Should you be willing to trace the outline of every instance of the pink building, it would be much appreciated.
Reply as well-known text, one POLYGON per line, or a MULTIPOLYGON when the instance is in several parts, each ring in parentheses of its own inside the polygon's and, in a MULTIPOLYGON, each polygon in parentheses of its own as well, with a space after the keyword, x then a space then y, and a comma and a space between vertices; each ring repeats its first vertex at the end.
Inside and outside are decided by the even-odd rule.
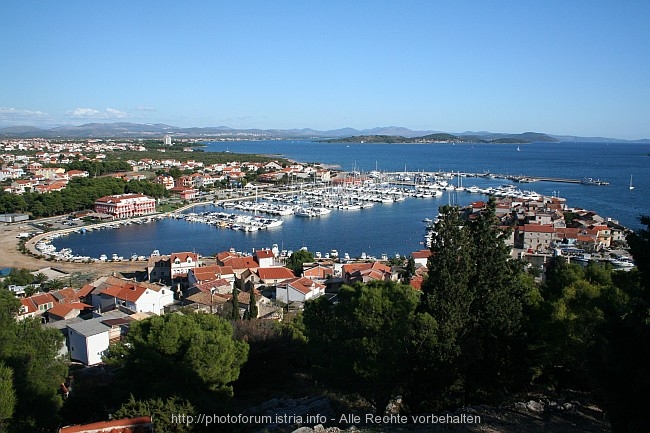
POLYGON ((121 195, 106 196, 96 200, 94 210, 99 213, 103 213, 111 215, 115 218, 124 218, 149 214, 155 212, 156 200, 141 194, 123 194, 121 195))

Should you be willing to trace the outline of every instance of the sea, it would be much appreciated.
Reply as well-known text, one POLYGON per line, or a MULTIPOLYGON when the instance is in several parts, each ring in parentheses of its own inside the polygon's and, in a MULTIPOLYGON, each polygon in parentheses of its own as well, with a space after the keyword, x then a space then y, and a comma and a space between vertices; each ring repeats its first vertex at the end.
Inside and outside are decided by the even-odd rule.
MULTIPOLYGON (((588 178, 608 182, 606 186, 541 181, 516 185, 522 189, 533 190, 543 195, 565 197, 570 206, 591 210, 635 230, 641 228, 639 216, 650 213, 650 144, 624 143, 589 143, 579 142, 512 144, 457 143, 431 144, 326 143, 310 140, 261 140, 257 141, 226 141, 210 142, 202 149, 207 152, 243 153, 272 155, 305 163, 320 163, 343 171, 424 172, 436 171, 580 179, 588 178), (635 189, 629 189, 631 180, 635 189)), ((354 211, 334 210, 329 215, 318 218, 282 217, 284 224, 277 228, 254 232, 235 231, 202 224, 169 218, 146 224, 124 226, 118 229, 76 233, 54 239, 53 243, 58 249, 69 248, 77 255, 93 257, 118 255, 127 259, 134 254, 148 256, 156 249, 162 254, 191 251, 208 256, 232 249, 245 253, 277 245, 280 250, 294 251, 304 247, 310 251, 324 255, 334 249, 341 255, 348 253, 350 257, 407 255, 424 248, 425 218, 434 219, 440 206, 448 204, 465 205, 488 197, 462 192, 447 192, 441 197, 424 199, 412 198, 391 204, 377 203, 373 208, 354 211)), ((462 185, 484 187, 513 183, 503 178, 462 177, 462 185)), ((210 205, 194 207, 193 212, 220 211, 224 209, 210 205)))

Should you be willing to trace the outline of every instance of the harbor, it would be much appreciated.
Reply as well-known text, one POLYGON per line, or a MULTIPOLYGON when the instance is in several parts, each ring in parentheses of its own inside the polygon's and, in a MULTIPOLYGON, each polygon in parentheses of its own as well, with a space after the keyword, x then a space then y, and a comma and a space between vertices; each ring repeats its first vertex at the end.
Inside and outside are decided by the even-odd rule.
POLYGON ((362 182, 358 174, 343 175, 344 183, 323 185, 305 184, 295 185, 282 192, 268 192, 248 197, 191 204, 174 212, 69 229, 40 235, 39 243, 32 241, 37 253, 45 255, 56 261, 97 262, 112 261, 145 261, 154 250, 164 254, 184 250, 197 251, 206 256, 232 248, 249 255, 255 250, 279 245, 281 250, 288 251, 306 247, 325 256, 330 250, 337 250, 351 257, 377 257, 409 254, 425 247, 422 219, 435 217, 438 207, 445 204, 465 205, 478 200, 486 200, 488 196, 507 197, 522 201, 543 199, 542 194, 529 190, 522 190, 516 184, 493 178, 477 176, 471 187, 460 186, 457 174, 452 183, 452 173, 441 176, 420 172, 417 183, 412 186, 398 185, 405 180, 366 177, 362 182), (390 232, 377 237, 376 227, 390 228, 390 232))

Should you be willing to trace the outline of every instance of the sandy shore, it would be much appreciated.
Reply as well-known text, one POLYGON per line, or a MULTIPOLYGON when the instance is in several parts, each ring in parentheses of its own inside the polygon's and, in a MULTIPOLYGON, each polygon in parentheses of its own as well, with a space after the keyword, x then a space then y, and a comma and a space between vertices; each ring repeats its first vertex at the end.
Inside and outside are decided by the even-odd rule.
MULTIPOLYGON (((114 272, 127 272, 140 271, 146 269, 146 262, 95 263, 82 263, 49 261, 42 259, 38 259, 26 254, 21 253, 18 249, 19 241, 18 237, 20 233, 33 231, 33 227, 25 225, 24 223, 15 223, 1 226, 0 231, 0 268, 12 267, 13 268, 24 268, 33 271, 48 267, 53 267, 68 273, 78 272, 91 273, 102 275, 106 275, 114 272)), ((29 241, 32 246, 37 240, 37 236, 29 241)))
MULTIPOLYGON (((114 272, 127 273, 146 270, 147 263, 143 261, 102 262, 84 263, 56 261, 51 261, 35 258, 18 250, 20 233, 28 232, 33 233, 35 228, 25 222, 0 225, 0 268, 23 268, 33 271, 48 267, 52 267, 68 273, 80 272, 88 274, 93 273, 98 276, 110 274, 114 272)), ((32 237, 25 244, 28 250, 38 254, 35 245, 40 239, 53 233, 49 232, 32 237)), ((211 204, 211 201, 188 204, 173 212, 181 212, 186 209, 196 206, 211 204)), ((218 200, 221 201, 231 201, 245 199, 240 197, 218 200)), ((79 227, 57 230, 61 232, 77 230, 79 227)), ((279 194, 288 194, 293 192, 287 191, 279 194)), ((114 220, 107 224, 115 223, 114 220)), ((262 193, 260 197, 267 195, 262 193)), ((147 216, 155 216, 155 213, 147 216)))

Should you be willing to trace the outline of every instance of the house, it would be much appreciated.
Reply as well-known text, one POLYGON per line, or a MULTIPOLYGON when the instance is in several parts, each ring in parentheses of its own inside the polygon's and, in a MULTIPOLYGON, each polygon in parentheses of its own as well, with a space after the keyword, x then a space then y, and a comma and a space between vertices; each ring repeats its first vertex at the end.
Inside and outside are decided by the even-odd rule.
POLYGON ((67 320, 79 316, 82 312, 87 311, 91 311, 94 306, 83 303, 78 302, 76 303, 58 304, 53 307, 49 310, 47 312, 48 317, 50 322, 54 321, 67 320))
POLYGON ((147 312, 159 315, 164 313, 164 307, 174 302, 173 291, 168 286, 160 286, 152 284, 125 282, 122 284, 115 284, 101 290, 96 294, 93 295, 93 306, 103 311, 119 308, 135 313, 138 312, 147 312))
POLYGON ((233 282, 226 280, 222 278, 216 278, 211 280, 200 283, 195 284, 188 288, 185 292, 185 297, 188 297, 194 294, 199 292, 210 293, 217 293, 224 294, 231 293, 233 289, 233 282))
POLYGON ((153 256, 148 259, 147 270, 147 280, 150 282, 167 282, 171 283, 171 270, 170 257, 166 256, 153 256))
POLYGON ((42 313, 31 299, 32 298, 21 298, 20 301, 21 304, 18 311, 17 320, 22 320, 28 318, 33 318, 42 313))
POLYGON ((334 273, 333 267, 331 262, 329 263, 303 263, 303 274, 302 276, 310 279, 321 280, 327 279, 332 277, 334 273))
POLYGON ((264 268, 273 267, 275 263, 275 256, 271 250, 266 249, 264 250, 259 250, 255 251, 253 255, 258 264, 260 268, 264 268))
POLYGON ((184 187, 183 186, 179 186, 170 189, 171 192, 178 195, 179 196, 181 200, 191 200, 197 197, 198 192, 196 189, 184 187))
POLYGON ((128 328, 128 324, 132 319, 125 314, 120 317, 98 317, 91 319, 67 324, 68 343, 70 358, 89 366, 101 363, 103 354, 108 348, 111 342, 115 341, 127 332, 128 328))
POLYGON ((170 256, 170 274, 172 279, 179 277, 187 277, 189 270, 194 269, 200 266, 199 257, 198 253, 186 252, 181 252, 179 253, 172 253, 170 256))
POLYGON ((237 278, 241 276, 243 272, 250 269, 254 271, 258 269, 259 265, 258 264, 253 257, 249 256, 242 257, 236 256, 226 256, 222 261, 217 258, 217 262, 224 266, 228 266, 232 268, 237 278))
POLYGON ((361 282, 366 283, 373 280, 388 281, 393 280, 398 275, 393 276, 392 269, 388 266, 378 261, 370 263, 356 263, 346 264, 342 266, 342 276, 346 282, 346 284, 352 284, 356 282, 361 282))
POLYGON ((213 265, 194 268, 188 271, 188 284, 193 285, 198 284, 216 279, 224 279, 232 283, 235 281, 235 272, 231 266, 226 266, 213 265))
POLYGON ((52 308, 54 304, 58 304, 58 302, 51 293, 39 293, 30 297, 30 298, 38 310, 39 314, 41 314, 52 308))
POLYGON ((295 279, 295 275, 292 270, 285 267, 274 267, 270 268, 260 268, 257 270, 257 274, 264 285, 277 285, 277 284, 290 279, 295 279))
POLYGON ((518 233, 517 239, 519 247, 529 252, 536 251, 543 251, 549 249, 555 237, 555 227, 551 225, 537 224, 523 224, 525 225, 517 227, 518 233))
POLYGON ((104 352, 109 346, 109 331, 110 327, 102 323, 103 318, 96 318, 77 323, 68 324, 69 351, 71 359, 81 362, 86 365, 94 365, 102 362, 102 356, 104 352))
POLYGON ((429 249, 425 249, 414 252, 412 252, 411 255, 413 257, 416 267, 419 265, 423 266, 427 266, 428 264, 428 260, 432 253, 429 249))
POLYGON ((308 278, 300 277, 284 281, 284 282, 276 287, 276 300, 285 304, 294 303, 292 302, 303 303, 307 301, 307 300, 314 299, 325 294, 325 285, 316 282, 308 278))
POLYGON ((166 190, 170 190, 175 187, 175 182, 173 177, 169 175, 163 175, 165 174, 158 176, 153 180, 153 183, 162 184, 165 188, 166 190))

